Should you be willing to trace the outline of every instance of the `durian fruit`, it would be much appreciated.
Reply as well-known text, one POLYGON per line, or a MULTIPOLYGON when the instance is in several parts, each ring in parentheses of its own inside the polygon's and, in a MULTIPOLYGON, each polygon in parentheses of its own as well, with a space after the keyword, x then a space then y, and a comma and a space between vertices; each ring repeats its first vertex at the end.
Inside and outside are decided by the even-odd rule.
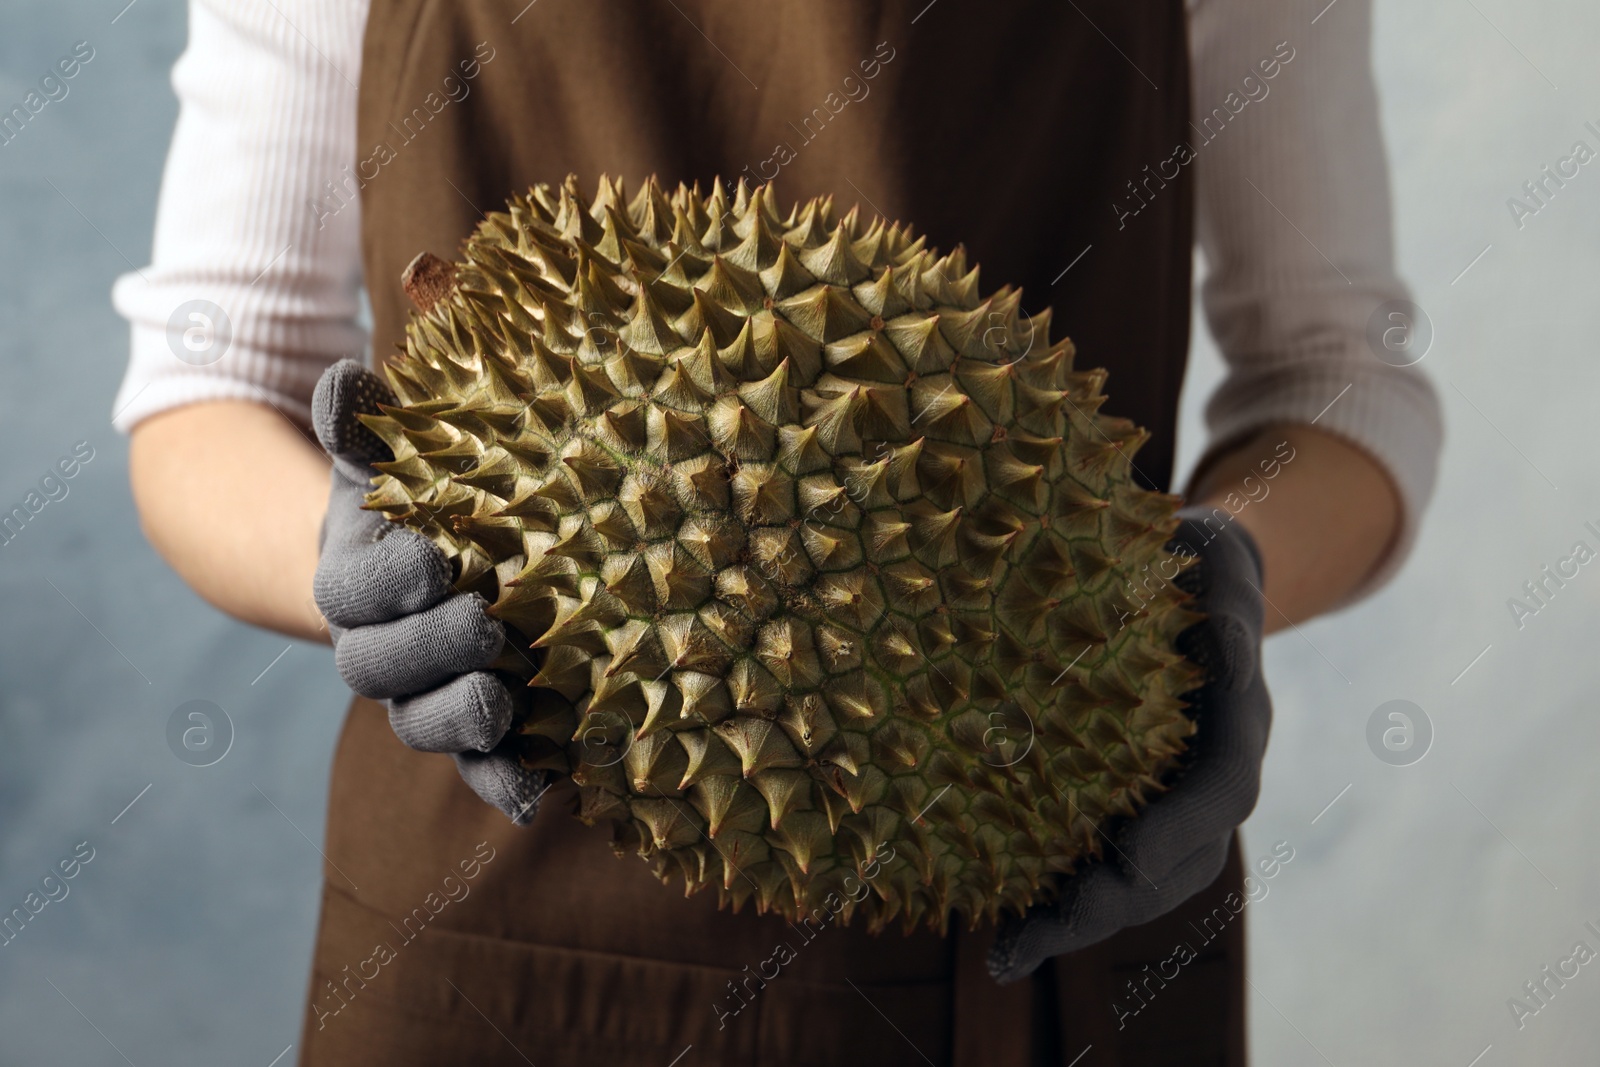
POLYGON ((1017 289, 984 295, 961 247, 942 257, 907 227, 817 198, 780 215, 771 186, 664 190, 652 179, 629 201, 621 181, 602 179, 593 201, 570 178, 560 187, 537 186, 477 226, 457 265, 420 255, 405 280, 419 311, 388 374, 401 403, 366 421, 394 450, 366 505, 429 536, 456 563, 459 588, 483 593, 512 639, 499 667, 520 678, 517 741, 526 764, 572 776, 581 820, 612 823, 617 850, 642 854, 661 878, 787 917, 861 914, 871 928, 976 922, 1052 897, 1063 875, 1099 853, 1109 819, 1134 815, 1174 766, 1193 727, 1182 699, 1200 673, 1173 649, 1175 635, 1198 619, 1169 580, 1176 499, 1132 485, 1129 461, 1148 434, 1128 421, 1099 415, 1105 371, 1074 369, 1071 341, 1048 343, 1049 313, 1023 318, 1017 289))

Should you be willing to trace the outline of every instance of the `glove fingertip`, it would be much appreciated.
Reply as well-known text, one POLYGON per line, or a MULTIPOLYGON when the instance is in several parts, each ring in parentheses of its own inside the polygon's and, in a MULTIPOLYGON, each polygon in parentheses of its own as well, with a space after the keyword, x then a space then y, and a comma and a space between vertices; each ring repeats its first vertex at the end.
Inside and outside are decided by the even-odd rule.
POLYGON ((506 635, 504 625, 489 612, 490 603, 482 595, 474 593, 467 595, 472 611, 472 638, 476 642, 478 658, 485 667, 499 656, 505 645, 506 635))
POLYGON ((999 985, 1011 985, 1031 974, 1036 967, 1023 967, 1014 945, 1002 947, 998 942, 990 951, 986 960, 986 968, 992 979, 999 985))
POLYGON ((490 672, 476 672, 460 676, 433 690, 414 697, 391 701, 389 712, 391 729, 404 745, 420 751, 435 752, 490 752, 499 744, 510 727, 513 715, 512 700, 504 685, 490 672))
POLYGON ((488 671, 480 671, 466 676, 480 715, 481 731, 478 749, 484 752, 491 751, 504 737, 511 725, 513 714, 513 703, 509 692, 501 681, 488 671))
POLYGON ((394 394, 380 378, 354 359, 343 359, 330 366, 319 379, 314 390, 311 407, 313 426, 320 444, 334 460, 359 468, 373 463, 393 459, 393 453, 385 443, 355 416, 363 414, 380 414, 379 404, 394 404, 394 394))
POLYGON ((468 786, 485 802, 501 811, 517 826, 527 826, 537 814, 539 802, 547 788, 548 776, 547 772, 526 770, 513 755, 499 750, 488 753, 466 752, 453 754, 459 773, 468 786))

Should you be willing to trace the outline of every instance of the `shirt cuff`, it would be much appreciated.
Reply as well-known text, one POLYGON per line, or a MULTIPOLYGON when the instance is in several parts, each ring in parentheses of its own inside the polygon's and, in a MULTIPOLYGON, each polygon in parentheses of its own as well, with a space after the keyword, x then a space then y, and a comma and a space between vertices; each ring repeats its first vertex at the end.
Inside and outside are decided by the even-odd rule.
POLYGON ((271 406, 302 428, 310 425, 310 400, 320 374, 341 356, 362 356, 366 336, 356 323, 342 319, 263 314, 225 286, 174 286, 152 284, 134 273, 119 278, 113 289, 113 303, 130 322, 130 361, 112 407, 114 427, 125 434, 150 416, 191 403, 224 400, 250 401, 271 406), (230 320, 223 306, 246 307, 230 320), (178 303, 179 295, 191 295, 188 305, 178 303), (212 299, 192 298, 197 291, 212 299))
POLYGON ((165 332, 135 325, 132 329, 132 356, 113 405, 112 426, 126 434, 144 420, 168 410, 194 403, 229 400, 250 401, 271 406, 302 429, 311 426, 309 400, 318 377, 328 363, 297 359, 289 368, 271 366, 278 361, 264 353, 231 352, 212 366, 185 366, 168 350, 165 332), (178 364, 177 370, 162 364, 178 364))

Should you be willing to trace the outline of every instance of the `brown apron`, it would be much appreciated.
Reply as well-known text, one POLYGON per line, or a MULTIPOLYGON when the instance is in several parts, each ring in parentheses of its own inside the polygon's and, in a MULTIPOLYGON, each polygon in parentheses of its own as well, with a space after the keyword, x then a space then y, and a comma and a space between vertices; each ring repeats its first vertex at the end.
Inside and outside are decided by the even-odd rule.
MULTIPOLYGON (((649 0, 373 0, 367 26, 358 128, 364 255, 380 359, 402 339, 406 311, 397 278, 417 251, 451 254, 481 216, 515 191, 576 172, 589 188, 601 172, 668 182, 774 176, 782 202, 822 194, 915 224, 943 249, 963 240, 989 286, 1022 284, 1028 309, 1054 305, 1056 332, 1072 334, 1086 364, 1108 367, 1113 410, 1153 430, 1136 468, 1151 487, 1167 484, 1189 326, 1191 197, 1187 172, 1162 178, 1154 170, 1187 135, 1188 79, 1183 0, 1079 0, 1075 5, 973 0, 649 0)), ((536 1064, 540 1067, 744 1065, 1234 1065, 1243 1063, 1243 921, 1224 902, 1242 882, 1237 849, 1217 883, 1174 914, 1042 967, 1032 979, 1001 988, 983 970, 992 931, 869 935, 858 927, 798 928, 772 916, 717 911, 714 893, 685 898, 652 878, 643 862, 612 855, 608 833, 573 820, 569 786, 551 790, 532 826, 518 830, 461 784, 449 759, 409 751, 392 736, 381 706, 358 699, 345 725, 333 769, 322 916, 301 1055, 303 1065, 536 1064)))

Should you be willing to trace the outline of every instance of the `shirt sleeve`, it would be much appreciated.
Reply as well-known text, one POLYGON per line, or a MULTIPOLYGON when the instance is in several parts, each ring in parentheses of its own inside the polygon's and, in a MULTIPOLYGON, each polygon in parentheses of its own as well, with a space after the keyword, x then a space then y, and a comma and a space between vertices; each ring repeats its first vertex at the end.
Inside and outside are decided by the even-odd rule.
POLYGON ((112 303, 131 324, 131 360, 114 405, 114 424, 124 432, 157 412, 202 400, 243 399, 271 404, 297 421, 308 422, 310 396, 322 369, 342 356, 362 357, 366 333, 359 324, 359 206, 354 178, 357 89, 366 6, 364 0, 190 0, 188 45, 172 72, 180 109, 163 176, 150 265, 117 279, 112 303))
POLYGON ((1201 297, 1209 327, 1227 364, 1227 374, 1205 408, 1211 440, 1198 469, 1250 432, 1275 423, 1312 424, 1361 448, 1387 471, 1401 498, 1402 526, 1384 561, 1355 597, 1381 586, 1406 557, 1435 482, 1442 432, 1438 395, 1412 360, 1426 342, 1420 322, 1407 339, 1396 333, 1411 317, 1390 319, 1391 303, 1410 298, 1393 264, 1389 185, 1370 58, 1371 0, 1343 0, 1308 6, 1268 0, 1191 0, 1192 105, 1198 237, 1206 268, 1201 297), (1409 350, 1386 349, 1383 339, 1412 341, 1409 350), (1379 342, 1368 340, 1375 320, 1379 342))

